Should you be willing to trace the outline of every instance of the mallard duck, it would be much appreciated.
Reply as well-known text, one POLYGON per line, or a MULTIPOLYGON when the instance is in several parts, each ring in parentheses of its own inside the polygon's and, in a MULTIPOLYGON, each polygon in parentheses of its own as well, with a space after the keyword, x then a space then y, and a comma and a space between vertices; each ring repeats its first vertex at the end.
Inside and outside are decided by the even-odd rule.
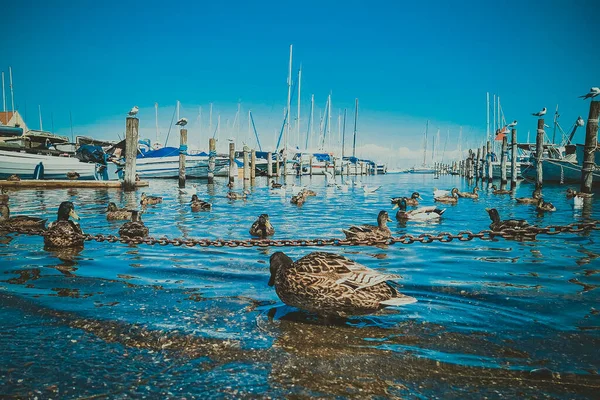
POLYGON ((74 171, 70 171, 66 173, 67 178, 70 180, 75 180, 79 178, 80 176, 80 174, 78 172, 74 171))
POLYGON ((0 206, 0 227, 4 226, 13 228, 36 229, 45 229, 46 219, 21 215, 19 216, 10 217, 10 210, 8 204, 2 203, 0 206))
POLYGON ((292 196, 290 202, 299 206, 303 205, 303 204, 306 200, 306 196, 303 191, 302 191, 297 194, 292 196))
POLYGON ((584 198, 589 198, 593 196, 593 193, 586 193, 578 192, 570 188, 568 188, 566 192, 567 199, 568 198, 572 198, 576 196, 578 196, 584 198))
POLYGON ((79 221, 79 217, 75 211, 73 203, 69 201, 65 201, 60 204, 57 215, 57 220, 49 225, 44 240, 45 247, 49 249, 84 247, 84 242, 83 233, 79 225, 68 218, 70 217, 79 221))
POLYGON ((522 219, 511 219, 502 221, 496 208, 486 208, 492 222, 489 227, 492 231, 497 231, 505 229, 524 229, 530 227, 529 223, 522 219))
POLYGON ((391 238, 391 232, 386 223, 391 221, 387 212, 388 211, 380 211, 377 220, 378 226, 370 225, 352 226, 347 229, 342 229, 347 239, 354 239, 363 240, 372 239, 377 240, 391 238))
POLYGON ((522 204, 537 204, 541 198, 542 196, 540 191, 536 189, 532 193, 532 197, 528 198, 529 197, 517 198, 515 199, 517 203, 522 204))
POLYGON ((141 181, 139 174, 135 174, 135 182, 137 182, 141 181))
POLYGON ((445 209, 440 209, 434 206, 422 207, 410 211, 406 211, 407 205, 407 198, 402 198, 399 203, 397 203, 393 208, 400 207, 396 214, 396 219, 400 221, 412 220, 421 221, 432 220, 436 220, 440 219, 442 215, 445 211, 445 209))
POLYGON ((457 193, 458 197, 466 198, 477 199, 479 198, 479 193, 478 195, 479 188, 476 186, 475 185, 472 192, 460 192, 460 191, 457 193))
POLYGON ((457 188, 453 188, 450 196, 444 196, 436 197, 435 196, 434 201, 448 204, 456 204, 458 201, 458 190, 457 188))
POLYGON ((433 197, 435 198, 440 197, 444 197, 452 195, 450 190, 446 190, 434 188, 433 193, 433 197))
POLYGON ((21 180, 19 176, 15 174, 14 174, 10 176, 5 180, 10 181, 19 181, 21 180))
POLYGON ((107 207, 106 216, 107 220, 127 220, 131 219, 132 211, 127 209, 119 209, 114 202, 110 202, 107 207))
POLYGON ((140 203, 142 206, 153 205, 157 204, 162 203, 163 199, 162 197, 152 196, 148 196, 144 193, 142 193, 140 203))
POLYGON ((252 225, 249 231, 250 235, 264 238, 264 237, 268 236, 272 236, 275 232, 275 230, 270 221, 268 214, 261 214, 258 218, 252 225))
POLYGON ((196 194, 193 194, 191 200, 191 210, 194 212, 211 210, 212 206, 211 204, 202 200, 200 200, 196 194))
POLYGON ((413 192, 410 198, 404 197, 399 197, 391 198, 391 204, 395 205, 397 207, 402 200, 405 199, 406 203, 406 205, 413 206, 418 206, 419 204, 419 200, 423 200, 418 192, 413 192))
POLYGON ((272 180, 271 183, 271 188, 274 189, 282 188, 282 184, 274 182, 276 181, 274 180, 272 180))
POLYGON ((144 224, 141 219, 141 213, 136 210, 131 210, 131 221, 125 223, 119 230, 119 235, 123 237, 133 238, 136 237, 145 237, 149 235, 149 230, 144 224))
POLYGON ((285 304, 325 316, 331 315, 344 316, 348 315, 372 313, 384 307, 391 306, 399 306, 417 302, 415 298, 401 294, 396 288, 392 281, 401 278, 396 275, 384 274, 357 263, 343 256, 331 253, 321 252, 313 252, 303 257, 295 262, 282 252, 275 252, 270 258, 270 277, 268 285, 274 287, 278 296, 285 304))
POLYGON ((536 210, 539 212, 547 212, 545 211, 551 212, 556 211, 556 208, 552 203, 544 201, 541 197, 537 202, 536 210))
POLYGON ((492 193, 496 195, 501 195, 510 194, 512 193, 511 190, 502 189, 498 189, 496 185, 495 184, 490 188, 494 191, 492 193))
POLYGON ((247 196, 251 193, 247 190, 245 190, 241 193, 233 192, 234 191, 229 191, 226 196, 228 199, 232 200, 243 199, 247 198, 247 196))
POLYGON ((318 194, 314 191, 309 189, 304 188, 303 190, 302 188, 302 192, 304 196, 304 197, 311 196, 315 196, 318 194))

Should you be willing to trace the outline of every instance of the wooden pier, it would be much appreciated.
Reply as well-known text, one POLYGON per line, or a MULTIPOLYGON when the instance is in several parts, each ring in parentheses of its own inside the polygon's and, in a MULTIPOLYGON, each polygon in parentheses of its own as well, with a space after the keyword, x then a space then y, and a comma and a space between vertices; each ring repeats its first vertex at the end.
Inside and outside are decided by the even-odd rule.
MULTIPOLYGON (((12 181, 0 180, 0 187, 9 188, 22 188, 26 189, 33 188, 47 188, 51 189, 70 188, 81 188, 100 189, 104 188, 119 189, 123 188, 123 182, 118 180, 110 181, 80 180, 28 180, 12 181)), ((146 187, 150 185, 147 181, 138 181, 134 183, 135 187, 146 187)))

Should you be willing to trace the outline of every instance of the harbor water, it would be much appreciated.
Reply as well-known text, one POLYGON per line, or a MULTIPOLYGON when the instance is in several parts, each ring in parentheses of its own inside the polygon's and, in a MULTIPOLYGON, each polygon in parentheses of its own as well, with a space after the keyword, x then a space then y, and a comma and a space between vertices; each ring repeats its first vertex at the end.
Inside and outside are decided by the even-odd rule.
MULTIPOLYGON (((536 241, 482 240, 404 244, 386 246, 246 248, 131 245, 91 241, 78 253, 44 251, 42 237, 0 233, 0 367, 1 395, 19 398, 283 398, 329 397, 342 398, 597 398, 600 386, 600 231, 538 236, 536 241), (418 299, 416 303, 370 315, 327 320, 283 304, 268 284, 269 256, 282 250, 294 260, 316 250, 338 253, 378 271, 401 275, 402 292, 418 299)), ((211 212, 190 212, 190 195, 179 195, 176 180, 152 180, 145 193, 164 197, 164 203, 146 208, 142 217, 152 236, 222 239, 248 239, 250 226, 261 213, 268 213, 276 231, 274 239, 343 238, 342 227, 375 222, 379 210, 388 210, 394 222, 388 223, 394 235, 485 230, 491 222, 484 208, 497 207, 502 219, 522 218, 539 227, 600 219, 600 193, 578 210, 565 195, 566 186, 544 186, 544 199, 553 203, 558 211, 539 215, 531 205, 517 205, 513 197, 496 195, 484 187, 478 200, 460 199, 457 205, 438 205, 446 210, 440 222, 396 222, 389 198, 420 192, 425 206, 433 203, 433 188, 472 190, 465 180, 456 176, 396 174, 353 178, 380 189, 369 195, 354 185, 347 192, 327 187, 323 177, 289 178, 288 184, 306 185, 318 193, 300 207, 289 203, 291 194, 275 194, 266 187, 266 178, 258 178, 246 200, 227 200, 226 180, 218 180, 212 189, 205 182, 189 180, 187 186, 197 183, 199 197, 214 204, 211 212)), ((54 220, 60 202, 73 201, 85 234, 116 234, 123 221, 106 221, 105 208, 111 200, 121 207, 139 207, 141 192, 127 193, 116 190, 71 189, 67 190, 9 190, 11 215, 36 215, 54 220)), ((530 197, 533 186, 520 182, 515 197, 530 197)))

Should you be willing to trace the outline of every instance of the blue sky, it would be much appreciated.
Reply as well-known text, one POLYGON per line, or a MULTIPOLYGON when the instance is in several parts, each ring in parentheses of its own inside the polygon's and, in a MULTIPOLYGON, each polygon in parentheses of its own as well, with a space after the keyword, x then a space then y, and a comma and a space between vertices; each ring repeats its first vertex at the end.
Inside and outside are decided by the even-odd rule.
MULTIPOLYGON (((430 119, 432 132, 440 127, 444 139, 450 129, 448 149, 456 147, 459 126, 463 126, 463 142, 473 148, 485 132, 485 91, 499 94, 507 120, 518 119, 519 137, 535 127, 535 118, 528 115, 546 106, 551 114, 558 103, 566 130, 579 115, 587 118, 588 104, 577 98, 592 86, 600 86, 598 46, 593 44, 600 35, 597 19, 600 3, 592 1, 560 2, 509 1, 505 2, 466 1, 454 2, 234 2, 111 2, 81 1, 66 2, 18 1, 6 5, 0 30, 0 69, 7 72, 9 64, 13 69, 16 104, 31 128, 38 128, 37 107, 41 105, 45 129, 55 128, 58 133, 69 134, 69 110, 72 114, 76 133, 114 139, 123 131, 125 113, 134 105, 140 106, 141 133, 154 132, 154 102, 159 102, 161 131, 167 131, 176 99, 181 101, 185 116, 196 121, 199 105, 203 108, 203 121, 206 125, 209 102, 224 121, 232 121, 240 100, 244 111, 251 108, 264 146, 274 145, 276 128, 280 125, 287 94, 286 82, 289 45, 294 44, 294 76, 303 63, 301 131, 305 132, 311 94, 315 94, 317 109, 324 107, 327 95, 331 92, 335 123, 339 108, 353 108, 355 97, 360 100, 359 141, 360 148, 407 157, 419 149, 426 119, 430 119)), ((576 137, 583 141, 583 129, 576 137)), ((207 141, 198 135, 198 143, 207 141)))

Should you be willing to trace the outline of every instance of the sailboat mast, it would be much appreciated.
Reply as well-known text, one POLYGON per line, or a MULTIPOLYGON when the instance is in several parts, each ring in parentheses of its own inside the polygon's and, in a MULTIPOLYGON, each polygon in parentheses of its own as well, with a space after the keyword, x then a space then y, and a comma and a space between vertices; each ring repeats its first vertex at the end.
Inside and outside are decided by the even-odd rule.
POLYGON ((459 159, 463 160, 462 159, 462 126, 460 126, 459 133, 458 147, 459 159))
POLYGON ((240 134, 241 113, 241 102, 238 102, 237 114, 236 116, 237 122, 236 139, 239 140, 240 134))
POLYGON ((14 116, 14 114, 15 110, 14 101, 13 82, 12 75, 12 69, 13 68, 9 67, 9 86, 11 94, 12 112, 14 116))
POLYGON ((286 129, 284 137, 284 148, 286 152, 288 144, 288 137, 290 133, 291 98, 292 80, 292 45, 290 45, 290 49, 289 64, 287 84, 288 84, 288 93, 286 107, 287 110, 286 129))
POLYGON ((558 104, 557 104, 555 113, 554 117, 554 121, 553 136, 552 143, 555 144, 555 140, 556 130, 558 122, 559 115, 558 110, 558 104))
POLYGON ((339 144, 341 148, 341 110, 338 110, 338 119, 337 123, 338 129, 338 146, 339 144))
POLYGON ((217 127, 217 141, 218 141, 220 137, 221 123, 220 114, 218 114, 217 127))
POLYGON ((312 94, 311 97, 311 106, 310 125, 310 137, 311 143, 308 144, 312 144, 314 133, 314 94, 312 94))
MULTIPOLYGON (((491 133, 495 134, 496 128, 497 130, 496 123, 496 96, 494 93, 493 98, 493 124, 492 126, 493 132, 491 133)), ((488 136, 488 139, 486 140, 491 140, 488 136)))
POLYGON ((426 129, 424 137, 423 158, 423 167, 427 166, 426 165, 426 153, 427 145, 428 127, 429 122, 427 119, 426 124, 426 129))
POLYGON ((490 116, 489 109, 490 105, 489 98, 489 92, 486 92, 486 105, 487 103, 486 110, 486 137, 488 141, 490 137, 490 116))
POLYGON ((159 135, 158 118, 158 104, 159 103, 155 102, 155 118, 156 136, 156 142, 159 142, 159 135))
POLYGON ((328 143, 329 151, 331 148, 331 92, 328 97, 328 123, 327 127, 328 133, 328 143))
POLYGON ((355 101, 355 109, 354 128, 353 148, 353 157, 356 157, 356 143, 357 129, 358 109, 358 98, 356 98, 355 101))
POLYGON ((39 120, 40 126, 40 131, 43 131, 42 117, 41 110, 41 105, 38 105, 39 120))
POLYGON ((301 80, 302 66, 300 66, 300 68, 298 72, 298 89, 297 110, 297 122, 296 120, 297 128, 297 137, 298 149, 300 146, 300 122, 301 100, 301 80))
POLYGON ((213 135, 212 124, 213 105, 213 104, 214 103, 210 103, 209 108, 209 135, 213 135))
POLYGON ((199 139, 198 137, 199 143, 198 141, 198 146, 201 147, 202 126, 202 108, 203 107, 199 106, 198 122, 199 124, 198 133, 199 139))
POLYGON ((4 73, 3 70, 1 74, 2 80, 2 93, 3 107, 3 111, 6 112, 6 106, 5 87, 5 80, 4 73))
POLYGON ((248 124, 247 139, 247 143, 250 143, 251 129, 251 110, 248 110, 248 124))
POLYGON ((344 112, 343 120, 342 139, 342 149, 341 153, 342 155, 342 161, 344 157, 345 145, 345 139, 346 121, 347 110, 345 107, 344 112))
POLYGON ((72 119, 72 115, 71 110, 69 114, 70 116, 70 126, 71 136, 71 140, 72 144, 74 142, 73 129, 72 119))

